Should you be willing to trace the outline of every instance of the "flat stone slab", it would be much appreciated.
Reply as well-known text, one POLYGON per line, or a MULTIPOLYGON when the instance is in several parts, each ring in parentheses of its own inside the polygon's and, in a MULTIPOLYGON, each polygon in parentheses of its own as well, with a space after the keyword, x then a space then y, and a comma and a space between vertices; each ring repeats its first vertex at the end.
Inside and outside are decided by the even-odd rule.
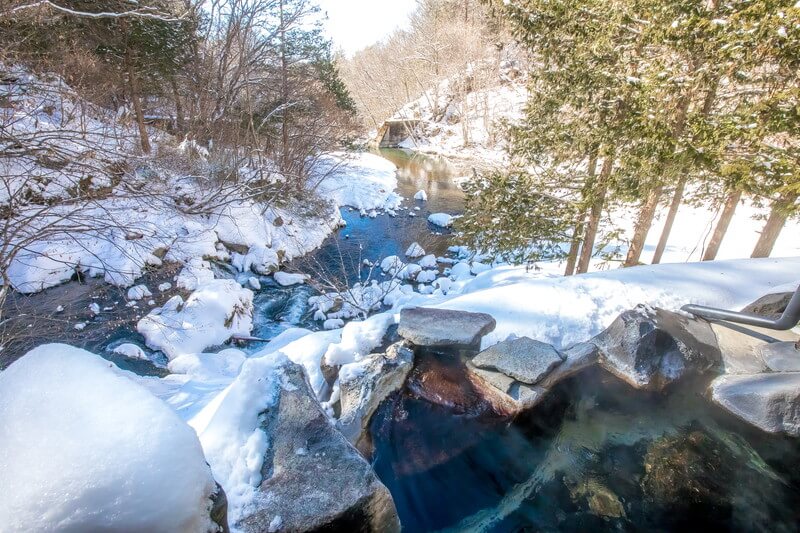
POLYGON ((784 433, 795 437, 800 436, 800 372, 781 372, 749 375, 724 375, 717 378, 711 384, 712 399, 717 404, 743 420, 767 432, 774 433, 784 433))
POLYGON ((481 352, 472 359, 472 364, 479 368, 490 370, 495 370, 525 384, 533 385, 537 383, 557 366, 563 362, 564 358, 552 345, 526 337, 522 337, 501 342, 492 346, 481 352))
POLYGON ((483 336, 494 330, 496 323, 492 316, 484 313, 476 313, 444 309, 416 307, 401 310, 398 334, 417 346, 440 347, 444 346, 467 347, 477 345, 483 336))

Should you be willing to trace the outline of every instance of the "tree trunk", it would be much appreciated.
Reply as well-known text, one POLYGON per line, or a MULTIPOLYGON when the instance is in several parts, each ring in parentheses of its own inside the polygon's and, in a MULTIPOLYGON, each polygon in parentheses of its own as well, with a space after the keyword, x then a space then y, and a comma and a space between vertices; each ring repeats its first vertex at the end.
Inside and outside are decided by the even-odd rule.
MULTIPOLYGON (((577 261, 580 250, 584 228, 585 219, 587 214, 586 212, 581 212, 580 217, 575 227, 567 258, 567 262, 564 276, 570 276, 574 274, 577 261)), ((587 171, 588 178, 586 183, 587 187, 591 187, 594 182, 596 173, 597 159, 596 153, 592 153, 589 159, 587 171)))
POLYGON ((614 155, 613 151, 604 158, 602 169, 594 188, 594 199, 591 205, 590 210, 589 218, 587 222, 580 256, 577 267, 577 273, 587 273, 593 253, 593 250, 604 206, 610 176, 613 168, 614 155))
POLYGON ((735 212, 742 195, 741 191, 735 190, 728 193, 720 218, 716 225, 712 236, 708 246, 703 254, 702 261, 707 261, 715 259, 735 212))
POLYGON ((644 205, 641 209, 636 223, 633 237, 624 264, 626 267, 638 265, 643 250, 647 235, 651 226, 663 192, 663 186, 660 185, 651 190, 644 205))
POLYGON ((176 128, 178 133, 182 134, 186 131, 183 107, 177 82, 174 76, 170 76, 170 84, 172 89, 175 107, 176 117, 176 128))
POLYGON ((675 189, 668 214, 652 262, 654 264, 660 263, 664 252, 678 211, 683 198, 686 182, 686 175, 684 174, 680 179, 675 189))
POLYGON ((798 197, 798 193, 785 193, 774 203, 769 216, 751 256, 753 258, 769 257, 776 242, 785 224, 788 217, 787 211, 793 206, 798 197))
POLYGON ((289 149, 288 110, 286 107, 288 104, 288 64, 286 40, 286 29, 284 15, 284 2, 281 0, 279 5, 280 25, 280 36, 281 42, 280 51, 281 73, 281 101, 280 105, 284 107, 281 112, 282 116, 281 133, 282 138, 281 161, 281 169, 284 173, 289 171, 289 149))
POLYGON ((125 54, 124 59, 128 80, 130 97, 133 104, 138 128, 140 137, 140 141, 142 150, 145 154, 149 154, 151 150, 149 139, 141 104, 137 78, 136 78, 131 51, 128 49, 125 54))

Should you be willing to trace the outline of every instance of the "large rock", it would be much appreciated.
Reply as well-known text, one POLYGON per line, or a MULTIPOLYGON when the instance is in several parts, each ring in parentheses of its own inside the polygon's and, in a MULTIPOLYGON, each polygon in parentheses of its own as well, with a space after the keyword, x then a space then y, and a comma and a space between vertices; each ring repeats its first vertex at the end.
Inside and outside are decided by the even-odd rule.
POLYGON ((472 364, 481 369, 495 370, 525 384, 533 385, 538 382, 554 368, 563 362, 564 358, 553 346, 527 337, 522 337, 511 340, 507 340, 494 345, 481 352, 472 359, 472 364))
POLYGON ((743 308, 741 312, 772 318, 779 318, 786 308, 793 294, 792 292, 784 292, 765 295, 743 308))
POLYGON ((706 321, 691 319, 665 310, 649 308, 641 305, 623 313, 604 331, 590 341, 598 346, 601 352, 600 363, 604 368, 638 389, 662 390, 671 383, 689 374, 700 374, 720 364, 720 353, 714 333, 706 321))
POLYGON ((483 336, 494 330, 496 323, 492 316, 484 313, 476 313, 434 308, 417 308, 402 309, 399 323, 398 334, 418 346, 466 348, 476 347, 483 336))
POLYGON ((339 374, 341 414, 336 425, 345 437, 364 455, 368 457, 372 452, 372 444, 368 426, 373 414, 381 402, 391 393, 401 388, 413 365, 414 352, 402 343, 398 343, 389 347, 385 354, 372 354, 363 361, 343 366, 339 374))
POLYGON ((352 445, 331 424, 315 398, 300 366, 291 364, 284 368, 285 377, 277 405, 265 413, 261 428, 271 437, 262 469, 263 478, 249 513, 235 525, 243 532, 339 530, 358 531, 399 531, 399 519, 391 496, 385 486, 378 480, 371 467, 352 445))
POLYGON ((467 367, 470 373, 470 378, 477 387, 492 404, 497 411, 515 414, 534 407, 542 401, 553 387, 562 381, 597 362, 599 353, 597 346, 591 343, 579 343, 558 354, 564 358, 561 363, 557 365, 534 385, 521 382, 501 372, 479 368, 474 364, 474 360, 467 363, 467 367))
POLYGON ((765 431, 773 433, 784 433, 795 437, 800 436, 800 372, 782 372, 750 375, 724 375, 717 378, 711 384, 712 398, 716 403, 736 416, 765 431))

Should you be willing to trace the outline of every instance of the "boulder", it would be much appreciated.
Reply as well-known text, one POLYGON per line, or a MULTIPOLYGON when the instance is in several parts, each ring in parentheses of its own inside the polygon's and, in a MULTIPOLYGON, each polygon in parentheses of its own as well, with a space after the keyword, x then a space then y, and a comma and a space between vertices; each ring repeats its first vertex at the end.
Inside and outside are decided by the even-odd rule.
POLYGON ((710 388, 713 401, 739 418, 767 432, 774 433, 784 433, 795 437, 800 436, 800 372, 782 372, 748 375, 723 375, 713 381, 710 388))
POLYGON ((715 336, 708 322, 689 318, 665 310, 649 308, 641 305, 632 310, 625 311, 604 331, 591 340, 600 350, 600 363, 605 369, 638 389, 659 390, 689 374, 700 374, 720 364, 721 359, 715 336))
POLYGON ((484 313, 476 313, 444 309, 416 307, 418 308, 406 308, 401 311, 398 329, 398 334, 417 346, 436 347, 470 348, 477 347, 482 337, 495 329, 496 323, 492 316, 484 313))
POLYGON ((772 318, 778 318, 786 308, 793 294, 792 292, 784 292, 765 295, 743 308, 741 312, 772 318))
POLYGON ((526 337, 521 337, 511 340, 507 340, 494 345, 481 352, 472 359, 472 364, 477 368, 497 371, 525 384, 534 385, 558 365, 563 362, 564 358, 552 345, 526 337))
POLYGON ((796 342, 786 341, 762 344, 757 350, 760 357, 769 369, 775 372, 800 372, 800 348, 796 342))
POLYGON ((369 430, 369 423, 375 411, 383 400, 391 393, 401 388, 413 365, 414 352, 402 343, 398 343, 389 347, 385 353, 373 354, 361 362, 344 365, 339 372, 339 378, 341 413, 336 426, 342 433, 364 456, 369 457, 372 453, 372 445, 369 430))
POLYGON ((252 505, 235 527, 243 532, 332 530, 371 531, 399 531, 399 519, 390 493, 378 479, 369 464, 338 430, 333 427, 315 398, 300 366, 291 364, 284 368, 284 377, 277 406, 262 414, 261 428, 271 437, 262 468, 262 479, 252 505))
POLYGON ((471 379, 498 412, 505 412, 515 414, 534 407, 541 402, 556 384, 597 362, 599 352, 598 347, 591 343, 579 343, 558 354, 560 362, 534 385, 519 381, 501 372, 479 368, 474 363, 474 359, 467 364, 471 379))

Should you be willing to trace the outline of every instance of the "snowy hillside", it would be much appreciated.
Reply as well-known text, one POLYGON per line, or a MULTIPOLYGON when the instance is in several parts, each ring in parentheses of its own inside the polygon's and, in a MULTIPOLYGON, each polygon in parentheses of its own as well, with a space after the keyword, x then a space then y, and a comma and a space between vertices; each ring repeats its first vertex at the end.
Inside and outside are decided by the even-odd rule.
POLYGON ((501 65, 499 73, 485 83, 485 87, 474 90, 464 90, 463 83, 456 79, 446 80, 436 87, 429 90, 419 98, 407 104, 393 116, 391 120, 416 120, 420 122, 410 136, 399 147, 460 159, 476 160, 489 165, 500 163, 505 159, 503 127, 504 122, 512 122, 521 117, 528 95, 525 78, 513 63, 507 62, 501 65))

